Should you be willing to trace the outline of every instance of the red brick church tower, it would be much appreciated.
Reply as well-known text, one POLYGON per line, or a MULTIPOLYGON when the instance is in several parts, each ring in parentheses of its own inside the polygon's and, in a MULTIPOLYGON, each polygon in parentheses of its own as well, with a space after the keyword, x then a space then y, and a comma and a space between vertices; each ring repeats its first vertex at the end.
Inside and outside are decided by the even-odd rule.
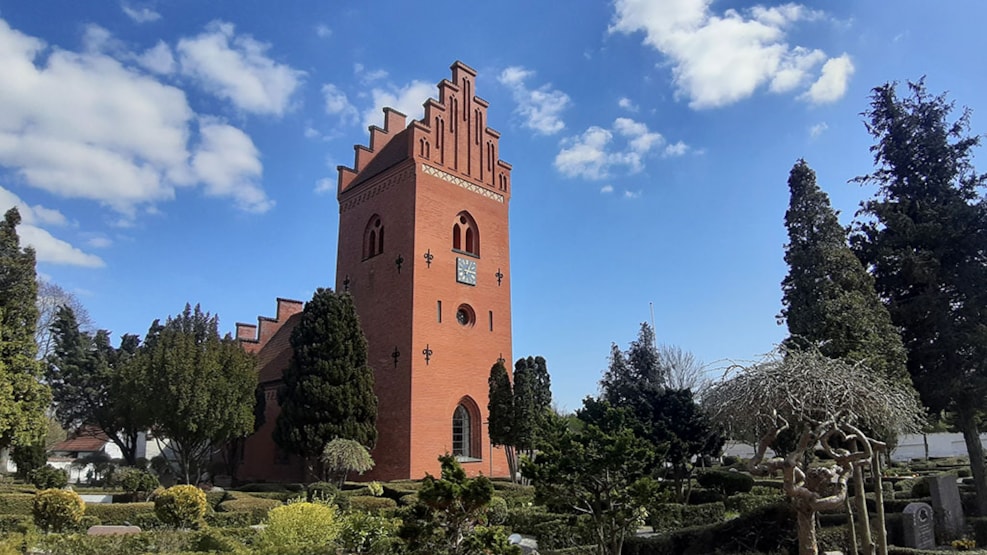
POLYGON ((373 454, 376 465, 374 479, 419 478, 426 472, 438 475, 438 455, 455 453, 469 474, 506 475, 506 461, 500 449, 491 450, 486 428, 489 369, 500 358, 511 359, 510 269, 508 223, 511 166, 498 158, 499 133, 486 126, 487 102, 475 95, 475 70, 457 61, 451 68, 453 77, 438 84, 438 99, 429 99, 424 106, 424 117, 406 126, 406 116, 386 108, 384 128, 371 127, 368 147, 357 145, 354 167, 339 167, 338 196, 340 211, 336 290, 352 293, 369 347, 369 361, 375 371, 379 410, 377 424, 379 439, 373 454))

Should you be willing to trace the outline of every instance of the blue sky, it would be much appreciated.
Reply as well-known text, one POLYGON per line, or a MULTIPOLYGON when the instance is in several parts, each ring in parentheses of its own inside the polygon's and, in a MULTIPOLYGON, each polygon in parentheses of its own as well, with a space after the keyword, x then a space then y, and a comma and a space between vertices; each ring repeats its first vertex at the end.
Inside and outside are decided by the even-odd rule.
POLYGON ((612 341, 627 347, 654 302, 658 340, 689 350, 715 369, 768 352, 786 333, 774 318, 780 309, 788 171, 804 156, 848 223, 859 201, 873 192, 846 181, 871 170, 870 140, 861 121, 871 87, 927 76, 927 86, 973 109, 973 131, 985 130, 985 3, 897 1, 762 3, 697 0, 570 0, 562 2, 234 1, 64 2, 0 2, 0 209, 18 204, 24 217, 21 238, 38 249, 39 273, 80 297, 98 327, 120 333, 145 333, 152 320, 177 313, 189 301, 219 315, 223 331, 273 313, 277 296, 307 300, 317 286, 332 286, 337 232, 336 165, 352 163, 353 144, 367 144, 367 126, 381 121, 381 107, 390 105, 414 117, 456 59, 478 70, 477 94, 490 102, 488 123, 501 133, 501 157, 513 165, 511 214, 514 357, 541 354, 548 359, 556 400, 570 410, 595 389, 612 341))

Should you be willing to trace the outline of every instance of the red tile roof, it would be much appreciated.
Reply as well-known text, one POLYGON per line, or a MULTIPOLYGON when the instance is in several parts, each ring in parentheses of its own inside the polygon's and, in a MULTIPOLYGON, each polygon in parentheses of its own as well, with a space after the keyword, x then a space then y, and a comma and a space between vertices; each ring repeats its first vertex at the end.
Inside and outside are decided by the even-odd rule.
POLYGON ((83 428, 76 437, 68 439, 57 444, 52 447, 51 451, 66 452, 100 452, 108 441, 108 437, 102 431, 97 428, 83 428))

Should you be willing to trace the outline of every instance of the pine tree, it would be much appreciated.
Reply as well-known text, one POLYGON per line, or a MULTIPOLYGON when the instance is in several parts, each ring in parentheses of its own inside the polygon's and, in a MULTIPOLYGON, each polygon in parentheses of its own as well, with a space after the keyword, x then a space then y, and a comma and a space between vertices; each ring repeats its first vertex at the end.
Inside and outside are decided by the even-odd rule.
POLYGON ((0 449, 18 444, 24 445, 42 441, 47 429, 46 411, 50 404, 50 390, 40 382, 42 366, 35 358, 37 350, 34 335, 38 314, 36 305, 37 291, 34 249, 21 247, 16 228, 21 220, 17 208, 10 208, 0 223, 0 449))
POLYGON ((643 398, 661 391, 667 383, 665 372, 656 347, 654 331, 648 323, 642 323, 637 339, 631 343, 627 353, 622 352, 616 344, 612 344, 611 350, 610 365, 600 382, 601 397, 616 407, 624 407, 640 404, 643 398))
POLYGON ((841 359, 851 363, 862 362, 878 376, 901 382, 909 382, 905 365, 906 355, 900 337, 874 288, 874 280, 848 246, 846 231, 840 224, 826 193, 817 186, 815 173, 803 159, 793 166, 789 176, 790 202, 785 218, 789 239, 784 257, 790 271, 782 283, 783 296, 781 317, 786 320, 790 335, 785 341, 786 347, 795 349, 814 348, 827 357, 841 359))
POLYGON ((219 337, 218 318, 202 311, 199 306, 187 306, 178 317, 169 317, 164 325, 155 320, 134 362, 152 396, 147 396, 148 410, 155 434, 167 439, 176 457, 183 482, 195 484, 201 478, 215 450, 230 439, 247 435, 253 430, 253 411, 257 381, 254 358, 245 352, 231 336, 219 337))
POLYGON ((367 361, 367 346, 350 294, 335 294, 331 289, 319 288, 310 301, 305 304, 300 322, 291 335, 293 358, 283 377, 283 384, 277 393, 281 409, 274 432, 274 441, 288 452, 299 455, 313 463, 330 441, 337 438, 354 440, 372 449, 376 441, 377 398, 374 393, 374 374, 367 361))
POLYGON ((514 371, 514 385, 513 390, 514 412, 512 432, 515 447, 522 453, 531 456, 538 447, 541 433, 546 421, 546 414, 551 408, 551 393, 546 361, 543 357, 529 357, 516 360, 514 371))
POLYGON ((908 354, 907 368, 925 404, 935 411, 946 409, 954 411, 968 448, 980 514, 987 514, 987 478, 976 413, 983 409, 987 388, 987 258, 987 206, 982 193, 987 177, 976 172, 970 159, 981 137, 969 134, 969 111, 949 122, 954 105, 943 96, 930 95, 922 81, 908 84, 909 96, 899 97, 894 82, 873 89, 869 111, 864 114, 875 145, 871 147, 877 169, 855 181, 878 186, 875 197, 862 204, 861 214, 868 218, 856 224, 852 243, 857 254, 873 272, 877 290, 888 307, 892 321, 900 330, 908 354))

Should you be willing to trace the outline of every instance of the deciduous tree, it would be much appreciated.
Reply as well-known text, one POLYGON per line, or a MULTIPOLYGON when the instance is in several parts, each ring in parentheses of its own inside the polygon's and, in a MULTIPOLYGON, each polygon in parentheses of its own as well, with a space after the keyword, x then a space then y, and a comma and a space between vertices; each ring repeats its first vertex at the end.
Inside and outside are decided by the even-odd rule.
POLYGON ((982 193, 987 176, 976 172, 972 163, 973 149, 980 144, 980 136, 969 133, 969 111, 952 120, 953 104, 944 96, 929 95, 923 82, 908 83, 908 96, 899 96, 897 83, 889 83, 873 89, 869 108, 865 113, 867 129, 876 141, 872 148, 876 170, 855 180, 878 188, 874 198, 863 203, 852 240, 855 251, 875 276, 876 287, 901 333, 907 353, 907 368, 925 404, 935 412, 946 409, 954 412, 968 448, 980 514, 987 514, 987 474, 976 415, 983 409, 987 391, 987 270, 987 206, 982 193))
MULTIPOLYGON (((844 509, 847 498, 847 482, 862 466, 870 466, 880 485, 880 465, 876 452, 883 444, 861 430, 877 430, 883 438, 918 430, 924 411, 910 389, 895 381, 878 377, 863 365, 830 358, 811 350, 776 353, 761 363, 740 368, 735 376, 712 386, 704 398, 704 403, 715 420, 724 427, 732 438, 756 445, 756 454, 749 462, 749 470, 756 475, 768 475, 781 470, 784 480, 784 491, 793 501, 798 514, 800 554, 817 554, 814 520, 815 512, 844 509), (781 434, 789 431, 796 436, 796 447, 782 456, 766 458, 767 449, 775 446, 781 434), (808 465, 817 442, 821 442, 832 462, 827 465, 808 465)), ((883 503, 878 503, 878 540, 883 536, 883 503)), ((858 491, 858 509, 864 507, 862 486, 858 491)), ((857 472, 857 483, 863 484, 862 473, 857 472)), ((875 496, 882 498, 879 489, 875 496)))
POLYGON ((81 331, 91 332, 93 328, 93 323, 86 309, 76 295, 65 290, 59 285, 49 281, 39 280, 37 298, 38 318, 35 333, 35 341, 38 349, 37 358, 44 361, 54 348, 54 336, 52 328, 56 321, 59 309, 63 307, 71 308, 75 316, 75 319, 81 331))
POLYGON ((350 294, 336 294, 330 289, 319 288, 305 305, 300 321, 291 336, 293 358, 283 377, 284 382, 277 393, 281 409, 274 432, 274 441, 287 451, 301 456, 314 466, 328 443, 337 438, 354 440, 371 449, 376 441, 377 398, 374 393, 374 374, 367 361, 367 345, 350 294))

